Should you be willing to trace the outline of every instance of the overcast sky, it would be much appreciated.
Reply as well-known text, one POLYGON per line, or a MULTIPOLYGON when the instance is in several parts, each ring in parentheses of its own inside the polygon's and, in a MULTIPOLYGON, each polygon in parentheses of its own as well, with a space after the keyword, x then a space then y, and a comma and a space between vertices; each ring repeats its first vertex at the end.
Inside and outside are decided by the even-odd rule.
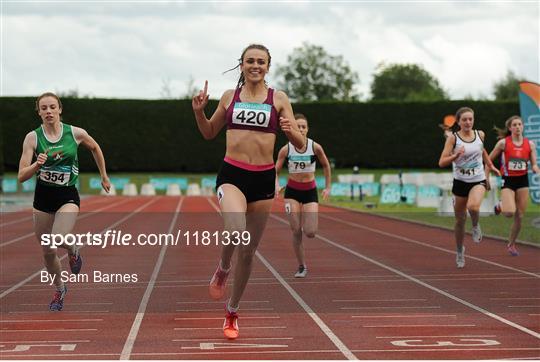
MULTIPOLYGON (((305 41, 322 46, 329 54, 342 56, 360 78, 357 89, 365 100, 370 95, 369 86, 378 63, 419 63, 435 76, 454 100, 466 96, 492 98, 493 84, 511 70, 530 81, 539 82, 539 5, 537 1, 525 2, 400 2, 364 1, 332 2, 211 1, 0 1, 2 14, 1 31, 1 54, 2 66, 0 90, 2 96, 35 96, 47 90, 62 92, 77 90, 79 94, 98 97, 155 99, 162 97, 164 84, 168 83, 174 97, 186 95, 190 78, 199 89, 208 78, 211 98, 219 98, 224 91, 235 86, 238 72, 223 73, 234 66, 244 47, 251 43, 262 43, 270 49, 273 66, 286 64, 286 56, 305 41)), ((271 69, 268 80, 271 86, 276 83, 271 69)))

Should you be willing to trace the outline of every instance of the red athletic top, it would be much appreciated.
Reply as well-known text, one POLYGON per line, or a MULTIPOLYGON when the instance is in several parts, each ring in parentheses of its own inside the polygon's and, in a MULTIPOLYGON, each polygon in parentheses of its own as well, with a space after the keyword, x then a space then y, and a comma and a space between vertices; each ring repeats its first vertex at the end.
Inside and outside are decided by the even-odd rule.
POLYGON ((268 89, 267 97, 263 103, 242 102, 240 98, 241 87, 235 90, 234 96, 226 112, 227 129, 244 129, 270 133, 277 133, 278 127, 278 113, 273 103, 274 90, 271 88, 268 89))
POLYGON ((505 138, 505 149, 501 156, 501 174, 504 176, 522 176, 527 174, 528 166, 528 162, 530 159, 531 152, 530 143, 528 139, 524 137, 521 146, 518 146, 513 143, 511 135, 505 138))

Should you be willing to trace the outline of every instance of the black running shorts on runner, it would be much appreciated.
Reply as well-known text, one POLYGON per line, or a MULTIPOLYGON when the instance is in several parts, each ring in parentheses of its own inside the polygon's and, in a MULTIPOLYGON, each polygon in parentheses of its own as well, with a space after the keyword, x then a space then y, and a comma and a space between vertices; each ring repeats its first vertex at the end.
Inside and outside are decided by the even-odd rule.
POLYGON ((485 188, 487 188, 486 180, 484 180, 476 182, 468 183, 460 180, 454 179, 453 182, 452 192, 455 196, 464 197, 468 197, 470 191, 473 187, 477 185, 481 185, 485 188))
POLYGON ((246 197, 247 203, 274 198, 275 192, 275 168, 263 171, 250 171, 233 165, 225 161, 223 161, 217 176, 216 185, 216 190, 223 184, 231 184, 237 187, 244 195, 246 197))
POLYGON ((62 187, 46 186, 37 181, 35 190, 33 206, 36 209, 48 213, 55 213, 64 205, 70 203, 76 204, 80 209, 80 199, 78 191, 75 186, 60 186, 62 187))
POLYGON ((529 187, 529 183, 528 176, 526 173, 525 175, 519 176, 503 176, 502 179, 502 189, 508 188, 514 191, 515 191, 521 188, 527 188, 529 187))
POLYGON ((312 203, 313 202, 318 203, 318 195, 316 187, 308 190, 300 190, 290 187, 292 186, 287 185, 285 190, 284 197, 286 199, 292 199, 302 204, 312 203))

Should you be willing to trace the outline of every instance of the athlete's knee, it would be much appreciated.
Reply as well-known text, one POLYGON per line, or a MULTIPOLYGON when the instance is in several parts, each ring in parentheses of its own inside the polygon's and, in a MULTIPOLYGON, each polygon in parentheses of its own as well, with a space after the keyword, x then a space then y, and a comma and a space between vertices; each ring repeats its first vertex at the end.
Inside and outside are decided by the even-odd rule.
POLYGON ((464 212, 460 212, 455 214, 456 224, 465 224, 467 218, 467 214, 464 212))
POLYGON ((240 217, 236 218, 230 218, 224 221, 224 230, 226 230, 230 232, 234 232, 235 231, 241 233, 245 231, 246 231, 246 224, 245 219, 241 219, 240 217))
POLYGON ((467 205, 467 209, 469 212, 470 213, 479 213, 480 211, 480 205, 476 204, 470 204, 472 205, 467 205))
POLYGON ((514 211, 503 211, 502 213, 505 217, 510 218, 514 217, 515 213, 514 211))
POLYGON ((316 235, 316 229, 314 228, 304 228, 304 234, 309 238, 314 238, 316 235))
POLYGON ((300 226, 298 225, 294 225, 296 226, 291 226, 291 230, 293 234, 296 238, 300 237, 301 239, 302 234, 302 230, 300 226))

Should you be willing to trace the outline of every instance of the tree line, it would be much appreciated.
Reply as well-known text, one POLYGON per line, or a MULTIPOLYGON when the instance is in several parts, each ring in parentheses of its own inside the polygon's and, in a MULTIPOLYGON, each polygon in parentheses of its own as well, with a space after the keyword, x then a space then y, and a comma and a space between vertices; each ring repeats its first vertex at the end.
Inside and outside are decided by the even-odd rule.
MULTIPOLYGON (((359 100, 360 95, 354 92, 354 87, 360 80, 358 74, 352 70, 342 56, 329 54, 323 47, 307 43, 303 43, 301 47, 295 48, 287 58, 286 64, 278 65, 276 72, 279 88, 284 90, 294 102, 313 102, 336 101, 353 102, 359 100)), ((382 63, 376 68, 370 88, 372 101, 436 101, 449 100, 449 96, 437 79, 419 64, 400 64, 394 63, 388 64, 382 63)), ((496 100, 518 100, 520 79, 510 70, 505 77, 493 84, 493 92, 496 100)))

